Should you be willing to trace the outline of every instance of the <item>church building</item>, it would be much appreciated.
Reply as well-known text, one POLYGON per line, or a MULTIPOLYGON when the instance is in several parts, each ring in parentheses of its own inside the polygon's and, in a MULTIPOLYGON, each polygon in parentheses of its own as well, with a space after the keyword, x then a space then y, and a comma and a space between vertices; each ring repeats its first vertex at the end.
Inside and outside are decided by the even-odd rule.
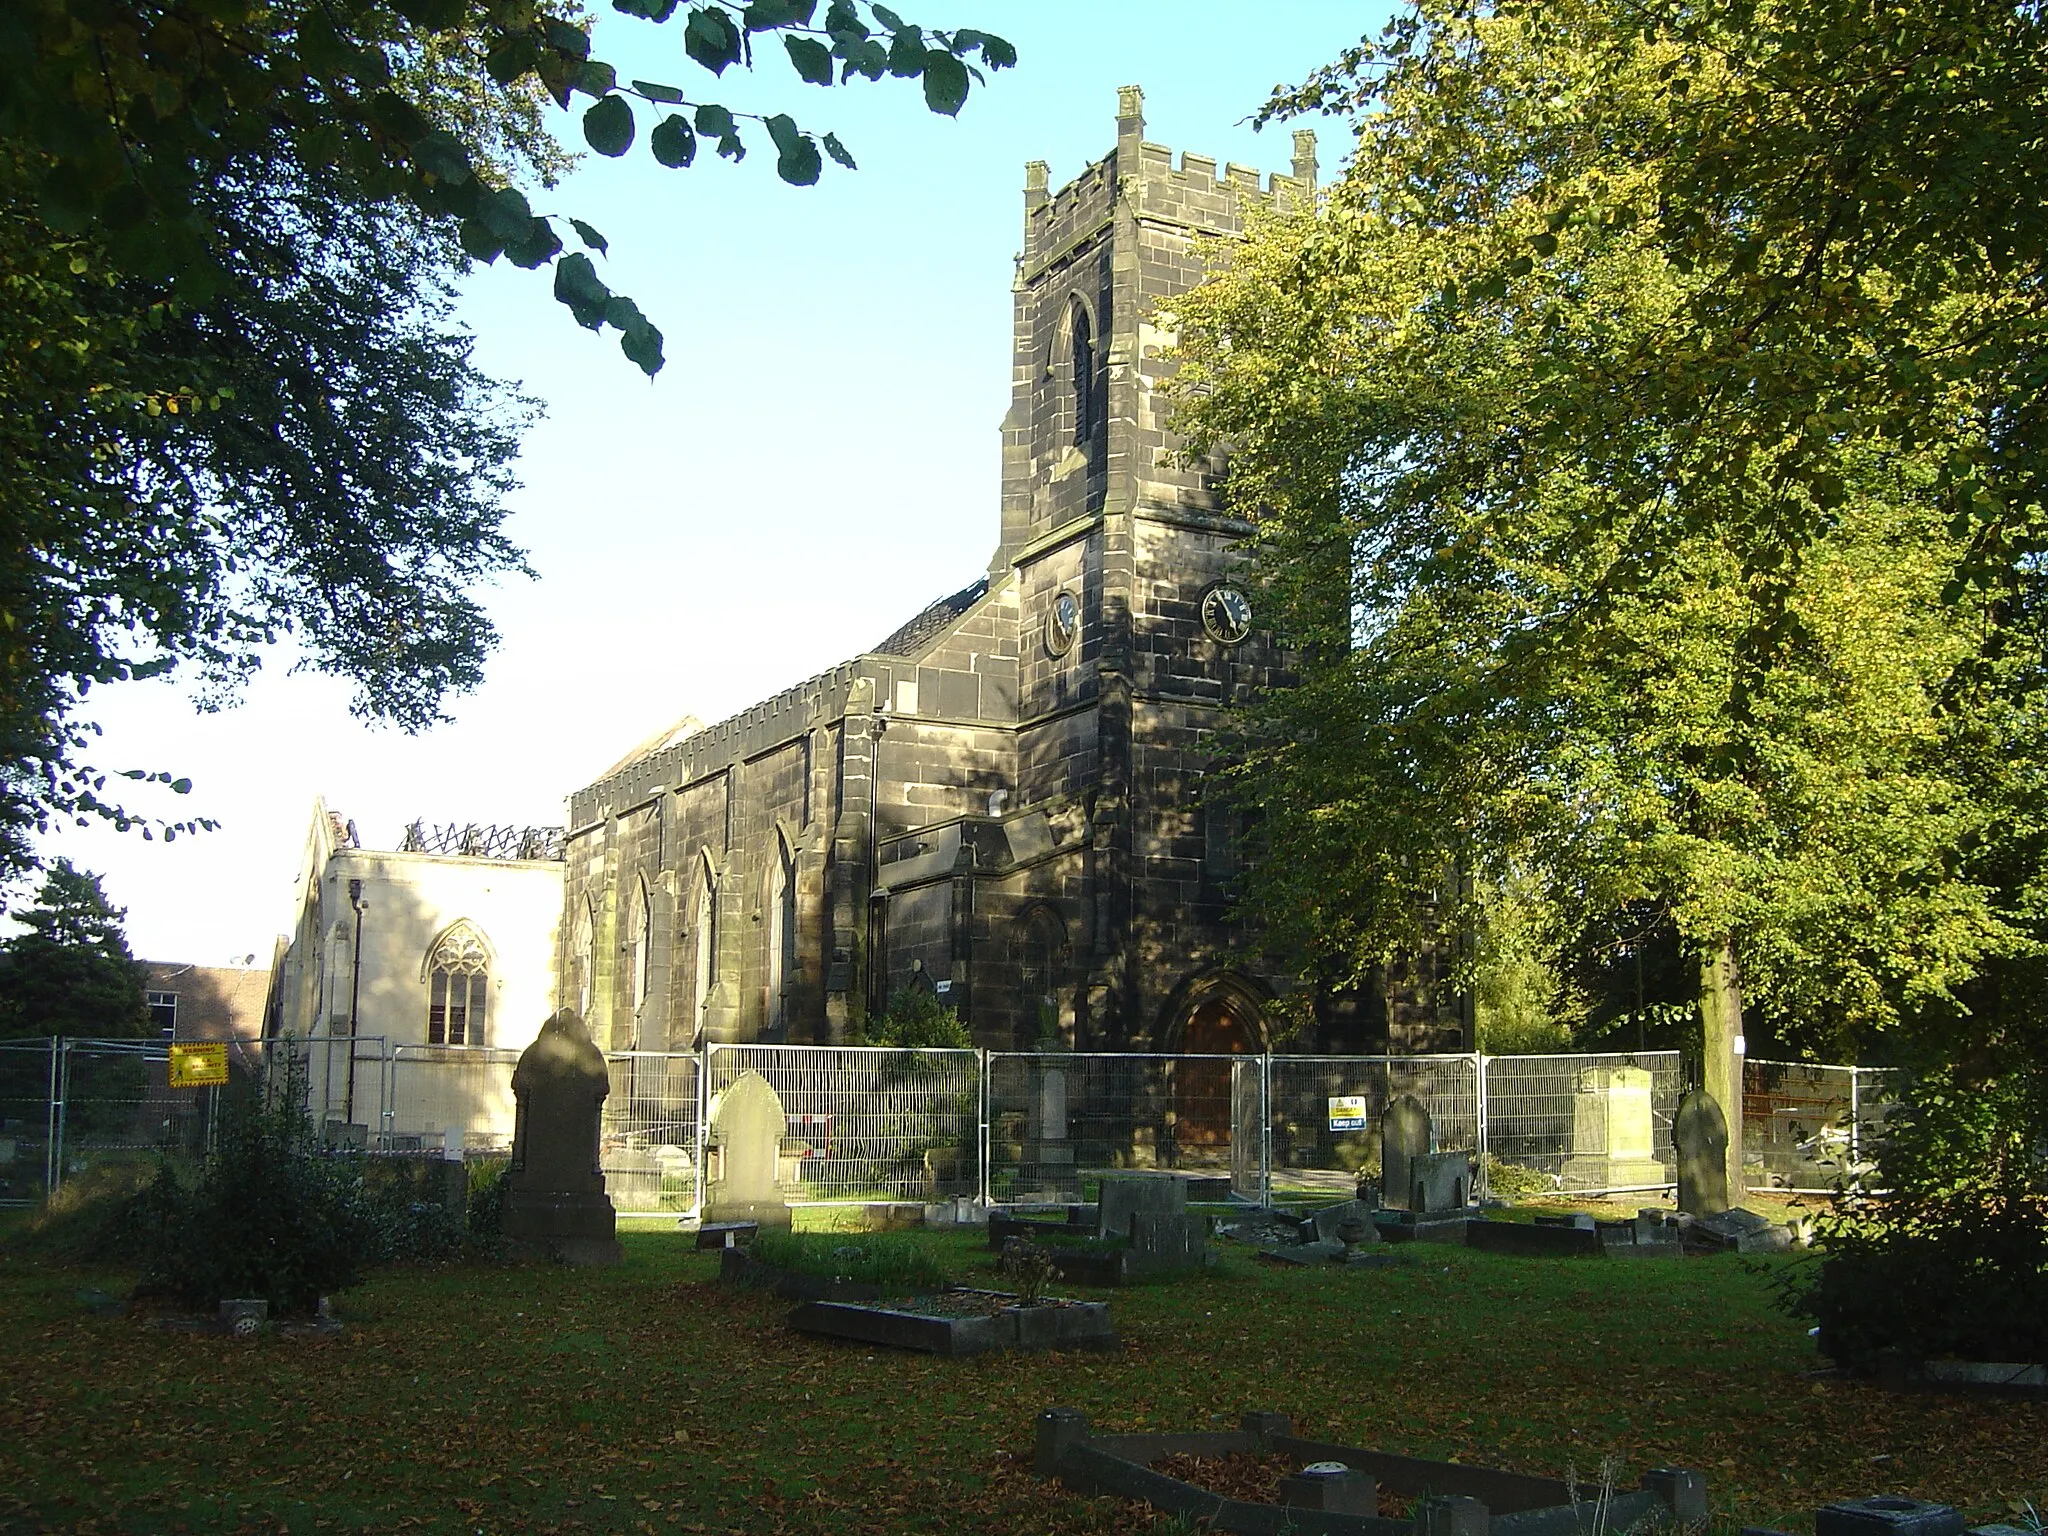
MULTIPOLYGON (((1121 90, 1114 150, 1055 192, 1042 162, 1025 167, 1023 248, 1014 280, 1014 396, 1004 427, 999 543, 986 573, 853 658, 714 726, 685 721, 570 797, 559 971, 562 1002, 579 1007, 606 1049, 683 1050, 702 1042, 845 1043, 903 987, 933 990, 988 1048, 1244 1052, 1270 1045, 1268 1002, 1293 983, 1245 962, 1228 906, 1244 830, 1204 790, 1226 711, 1275 681, 1284 659, 1258 623, 1237 546, 1251 529, 1224 510, 1217 462, 1185 462, 1166 422, 1172 299, 1202 280, 1201 237, 1239 235, 1254 205, 1304 206, 1315 196, 1314 134, 1296 132, 1291 174, 1259 173, 1145 141, 1140 90, 1121 90)), ((1334 1014, 1289 1049, 1360 1049, 1358 1032, 1334 1014)))

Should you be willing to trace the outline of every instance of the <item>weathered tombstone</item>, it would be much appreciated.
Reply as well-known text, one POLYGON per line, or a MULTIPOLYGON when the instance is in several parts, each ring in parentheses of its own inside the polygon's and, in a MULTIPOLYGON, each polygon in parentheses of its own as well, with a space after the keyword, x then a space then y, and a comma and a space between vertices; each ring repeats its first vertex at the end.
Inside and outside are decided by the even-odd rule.
POLYGON ((1651 1073, 1635 1066, 1591 1069, 1581 1074, 1573 1102, 1573 1155, 1566 1160, 1561 1174, 1568 1188, 1619 1189, 1663 1185, 1667 1175, 1654 1153, 1651 1073))
POLYGON ((707 1142, 705 1223, 751 1221, 766 1227, 789 1227, 792 1221, 782 1180, 782 1145, 788 1126, 785 1108, 771 1084, 758 1072, 747 1071, 712 1100, 707 1142))
POLYGON ((1709 1092, 1696 1088, 1683 1095, 1674 1119, 1673 1136, 1677 1166, 1679 1210, 1698 1217, 1718 1216, 1730 1209, 1727 1173, 1728 1125, 1721 1107, 1709 1092))
POLYGON ((565 1009, 552 1016, 521 1055, 511 1080, 516 1104, 512 1158, 506 1174, 502 1228, 509 1247, 518 1256, 555 1258, 575 1264, 617 1264, 621 1259, 614 1208, 606 1194, 600 1163, 600 1115, 609 1087, 605 1060, 574 1011, 565 1009))
POLYGON ((1099 1201, 1098 1230, 1102 1237, 1131 1237, 1133 1213, 1140 1211, 1169 1216, 1186 1215, 1187 1183, 1185 1177, 1171 1172, 1118 1171, 1102 1174, 1099 1201))
POLYGON ((1381 1124, 1381 1203, 1386 1209, 1412 1209, 1415 1160, 1431 1152, 1432 1129, 1429 1112, 1415 1096, 1404 1092, 1392 1100, 1383 1112, 1381 1124))

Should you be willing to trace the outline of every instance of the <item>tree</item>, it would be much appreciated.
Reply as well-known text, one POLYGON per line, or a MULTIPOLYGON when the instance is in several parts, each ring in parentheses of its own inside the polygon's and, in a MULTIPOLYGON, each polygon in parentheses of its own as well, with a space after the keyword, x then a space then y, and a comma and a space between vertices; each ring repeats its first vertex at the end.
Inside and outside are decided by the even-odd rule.
MULTIPOLYGON (((542 116, 584 94, 583 137, 598 154, 623 154, 636 134, 635 106, 664 108, 647 145, 663 165, 690 165, 700 133, 735 160, 746 153, 745 116, 655 81, 620 86, 613 68, 590 57, 589 24, 578 9, 519 0, 286 0, 27 0, 0 15, 0 569, 0 878, 30 863, 30 834, 60 820, 100 816, 168 838, 209 825, 200 817, 151 822, 108 794, 108 773, 89 764, 91 688, 190 665, 206 703, 225 700, 271 644, 290 636, 306 664, 353 681, 357 712, 417 730, 441 718, 444 698, 475 685, 496 635, 472 593, 479 580, 524 568, 502 529, 514 455, 533 404, 478 370, 449 318, 451 284, 473 260, 553 268, 555 295, 585 327, 616 330, 626 355, 651 375, 663 365, 659 330, 597 275, 606 239, 585 222, 534 214, 528 197, 564 166, 542 116)), ((957 112, 980 59, 993 69, 1013 61, 1007 43, 974 31, 928 33, 886 9, 836 1, 813 28, 814 5, 776 0, 739 7, 652 0, 619 8, 657 23, 678 19, 687 56, 714 74, 753 61, 754 41, 774 35, 804 81, 918 78, 932 111, 957 112)), ((851 167, 846 147, 777 113, 760 119, 787 182, 815 182, 824 156, 851 167)), ((131 769, 125 777, 189 787, 171 774, 131 769)))
POLYGON ((60 858, 52 861, 35 906, 17 915, 23 929, 0 945, 0 1037, 55 1036, 90 1038, 141 1038, 151 1032, 143 968, 131 957, 123 928, 126 913, 108 902, 97 877, 60 858))
POLYGON ((1234 502, 1258 520, 1269 613, 1301 652, 1301 682, 1253 711, 1241 786, 1261 811, 1274 853, 1251 878, 1250 901, 1282 943, 1350 968, 1458 930, 1464 891, 1525 871, 1577 934, 1632 911, 1672 925, 1695 970, 1708 1086, 1733 1109, 1744 1003, 1761 1001, 1843 1039, 1960 1013, 1961 989, 1990 963, 2034 947, 2030 879, 1997 867, 2038 813, 2038 439, 2023 429, 2039 394, 2014 385, 2043 361, 2038 221, 2015 184, 1988 195, 2013 223, 2002 235, 1956 187, 2017 172, 2048 96, 2038 20, 2000 6, 1947 6, 1909 19, 1849 0, 1783 11, 1709 3, 1460 6, 1428 1, 1275 107, 1354 111, 1360 147, 1347 176, 1318 215, 1268 221, 1221 278, 1179 305, 1186 427, 1197 448, 1230 442, 1234 502))

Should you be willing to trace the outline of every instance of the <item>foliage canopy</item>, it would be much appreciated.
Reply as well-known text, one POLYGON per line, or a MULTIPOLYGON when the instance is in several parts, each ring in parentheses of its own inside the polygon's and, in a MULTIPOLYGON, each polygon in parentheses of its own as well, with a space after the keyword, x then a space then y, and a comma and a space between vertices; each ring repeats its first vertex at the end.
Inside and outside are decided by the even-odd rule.
POLYGON ((1257 520, 1269 611, 1300 655, 1299 682, 1253 709, 1241 782, 1274 848, 1250 879, 1249 903, 1281 943, 1346 976, 1401 948, 1447 940, 1512 882, 1532 878, 1566 945, 1629 912, 1672 924, 1699 971, 1702 1013, 1737 1034, 1745 995, 1793 1019, 1809 1042, 1962 1011, 1962 990, 1989 966, 2036 952, 2043 503, 2038 381, 2047 362, 2039 185, 2023 169, 2039 153, 2048 56, 2034 9, 1960 2, 1911 11, 1855 0, 1783 8, 1705 1, 1421 4, 1268 110, 1351 113, 1359 150, 1323 209, 1263 224, 1218 279, 1180 304, 1183 423, 1197 447, 1230 443, 1234 502, 1257 520))

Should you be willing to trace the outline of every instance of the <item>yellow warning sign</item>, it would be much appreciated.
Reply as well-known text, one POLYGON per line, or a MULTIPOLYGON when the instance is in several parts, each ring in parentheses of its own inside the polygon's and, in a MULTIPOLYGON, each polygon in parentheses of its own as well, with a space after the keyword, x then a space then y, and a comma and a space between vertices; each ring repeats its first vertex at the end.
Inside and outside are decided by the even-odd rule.
POLYGON ((226 1042, 195 1042, 191 1043, 173 1043, 169 1049, 169 1086, 173 1088, 191 1088, 225 1085, 229 1079, 226 1042))

